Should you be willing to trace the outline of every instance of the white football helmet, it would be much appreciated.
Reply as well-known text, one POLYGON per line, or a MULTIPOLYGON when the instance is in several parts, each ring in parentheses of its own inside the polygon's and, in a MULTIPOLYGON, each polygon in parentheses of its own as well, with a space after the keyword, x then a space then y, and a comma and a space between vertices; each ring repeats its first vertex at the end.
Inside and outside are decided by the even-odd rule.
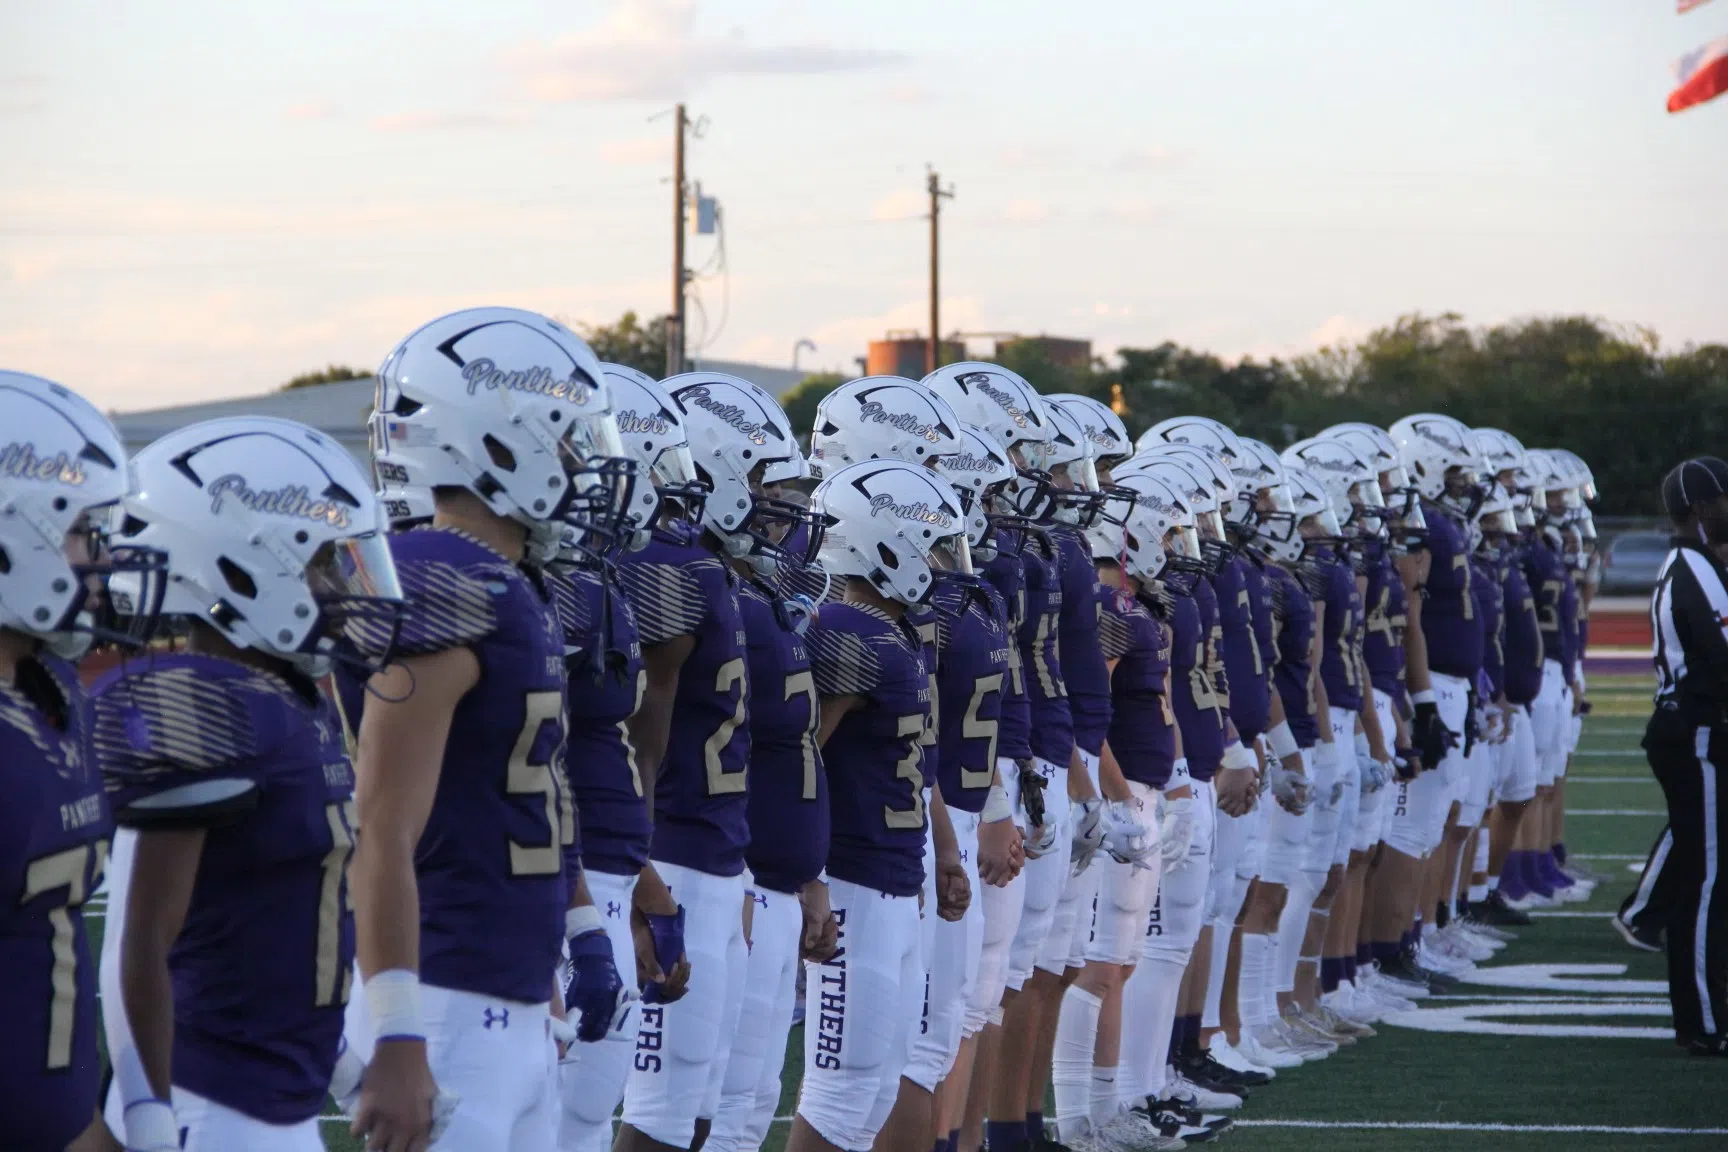
POLYGON ((171 433, 140 451, 131 463, 138 489, 123 502, 124 525, 118 539, 167 553, 169 582, 161 605, 164 614, 207 624, 236 646, 267 653, 318 679, 338 660, 372 672, 388 661, 389 652, 372 649, 392 637, 404 599, 387 542, 389 520, 364 471, 341 445, 316 429, 285 419, 242 416, 202 422, 171 433))
POLYGON ((895 376, 870 376, 844 383, 821 400, 814 421, 810 454, 811 466, 819 476, 846 465, 874 459, 892 459, 920 465, 961 451, 958 430, 961 419, 939 394, 911 380, 895 376))
POLYGON ((823 570, 834 577, 861 577, 883 596, 912 606, 926 601, 934 587, 936 573, 945 571, 967 576, 972 574, 965 513, 951 484, 930 469, 895 459, 858 462, 829 472, 812 494, 812 510, 826 517, 828 527, 818 556, 823 570))
POLYGON ((1050 431, 1036 389, 1016 373, 996 365, 979 362, 963 362, 945 366, 926 376, 920 383, 942 397, 962 420, 980 427, 990 434, 1019 467, 1025 462, 1016 460, 1016 445, 1041 442, 1049 437, 1050 431))
POLYGON ((1263 441, 1242 437, 1241 442, 1247 455, 1253 460, 1252 471, 1256 484, 1254 505, 1255 513, 1255 531, 1252 543, 1264 556, 1281 563, 1292 563, 1300 559, 1303 547, 1293 501, 1286 482, 1283 463, 1278 453, 1263 441))
POLYGON ((1049 478, 1047 515, 1054 520, 1082 526, 1090 524, 1103 506, 1105 495, 1100 489, 1093 444, 1072 412, 1055 403, 1040 397, 1046 423, 1050 430, 1049 438, 1030 447, 1026 454, 1032 472, 1049 478))
POLYGON ((1156 578, 1168 567, 1173 571, 1201 571, 1204 567, 1193 515, 1186 498, 1151 471, 1139 471, 1123 477, 1117 488, 1133 497, 1119 521, 1098 522, 1085 531, 1094 558, 1116 560, 1129 574, 1145 582, 1156 578))
POLYGON ((1135 449, 1122 420, 1109 406, 1090 396, 1063 393, 1044 396, 1046 401, 1056 404, 1073 417, 1092 444, 1094 457, 1101 473, 1130 456, 1135 449))
POLYGON ((813 559, 820 541, 821 527, 804 506, 768 496, 763 489, 771 469, 794 470, 804 463, 790 424, 780 404, 763 389, 739 377, 697 371, 669 378, 662 385, 680 410, 697 479, 708 486, 701 523, 725 543, 729 555, 748 559, 759 575, 771 575, 780 560, 788 558, 780 546, 802 524, 810 531, 795 538, 809 541, 807 554, 789 558, 804 564, 813 559))
POLYGON ((1228 558, 1214 475, 1195 455, 1171 453, 1165 445, 1152 450, 1136 454, 1115 470, 1116 483, 1123 484, 1135 476, 1148 475, 1161 482, 1179 497, 1196 524, 1200 564, 1209 571, 1214 571, 1228 558))
POLYGON ((1386 510, 1383 502, 1378 472, 1343 439, 1335 437, 1317 437, 1297 442, 1284 451, 1282 458, 1286 465, 1305 467, 1319 478, 1331 499, 1334 512, 1340 524, 1353 535, 1380 537, 1386 510))
POLYGON ((631 476, 611 413, 599 361, 579 336, 550 318, 514 308, 474 308, 450 314, 421 327, 401 342, 380 367, 371 434, 373 447, 400 474, 390 482, 433 490, 446 486, 472 492, 494 512, 528 528, 530 551, 543 558, 552 554, 569 523, 600 532, 614 532, 624 512, 631 476))
POLYGON ((1197 475, 1210 478, 1220 517, 1226 531, 1225 542, 1235 544, 1250 538, 1254 532, 1254 504, 1253 493, 1224 456, 1216 450, 1199 443, 1169 442, 1154 445, 1144 450, 1147 455, 1165 455, 1190 462, 1197 475))
POLYGON ((1337 439, 1346 444, 1373 467, 1378 474, 1383 501, 1391 517, 1407 539, 1415 538, 1426 529, 1418 492, 1410 481, 1398 447, 1386 431, 1374 425, 1360 422, 1347 422, 1331 426, 1318 434, 1322 438, 1337 439))
POLYGON ((988 510, 992 497, 1016 479, 1017 472, 991 435, 974 425, 962 422, 959 427, 959 436, 962 446, 960 453, 940 458, 935 470, 952 484, 960 498, 965 512, 969 546, 975 560, 986 562, 995 558, 996 553, 988 510))
POLYGON ((697 477, 681 412, 663 385, 636 368, 608 363, 603 368, 624 450, 636 466, 639 479, 633 491, 627 526, 637 549, 645 545, 648 533, 666 517, 700 524, 708 489, 697 477))
POLYGON ((1212 449, 1225 458, 1226 463, 1232 467, 1245 453, 1240 439, 1229 427, 1214 419, 1195 416, 1182 416, 1166 419, 1154 425, 1141 435, 1136 442, 1136 450, 1143 450, 1162 444, 1191 444, 1212 449))
POLYGON ((1514 508, 1514 498, 1497 482, 1491 486, 1476 515, 1468 526, 1469 540, 1472 551, 1485 551, 1490 555, 1497 555, 1505 541, 1516 538, 1518 530, 1514 508))
POLYGON ((1460 513, 1468 520, 1483 496, 1480 480, 1485 466, 1478 453, 1470 429, 1453 417, 1429 413, 1403 417, 1388 430, 1415 487, 1423 497, 1445 505, 1460 513))
POLYGON ((121 439, 106 416, 80 395, 46 379, 18 372, 0 373, 0 541, 0 627, 40 639, 53 654, 72 661, 82 657, 96 638, 136 647, 149 639, 162 593, 166 560, 157 549, 110 541, 107 533, 119 503, 134 489, 121 439), (92 592, 91 583, 106 577, 107 597, 92 592))
POLYGON ((1292 499, 1293 509, 1300 525, 1312 519, 1315 523, 1315 533, 1304 537, 1304 543, 1331 544, 1341 540, 1340 526, 1334 512, 1330 495, 1318 477, 1304 466, 1287 463, 1285 467, 1286 484, 1292 499))

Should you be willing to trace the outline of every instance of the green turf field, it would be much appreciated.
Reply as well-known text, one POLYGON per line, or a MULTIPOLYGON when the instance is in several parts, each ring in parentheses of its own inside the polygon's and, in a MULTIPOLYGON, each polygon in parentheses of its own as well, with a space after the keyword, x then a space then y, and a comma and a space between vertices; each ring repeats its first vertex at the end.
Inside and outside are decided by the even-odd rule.
MULTIPOLYGON (((1661 795, 1649 777, 1638 743, 1649 706, 1647 677, 1601 678, 1591 684, 1595 708, 1570 775, 1567 844, 1586 866, 1610 875, 1591 902, 1544 914, 1457 996, 1426 1000, 1411 1020, 1381 1025, 1379 1035, 1324 1061, 1285 1074, 1247 1103, 1227 1144, 1245 1149, 1401 1152, 1470 1148, 1523 1152, 1595 1152, 1654 1149, 1695 1152, 1728 1148, 1728 1100, 1722 1063, 1686 1059, 1666 1040, 1667 1012, 1661 958, 1628 949, 1605 921, 1636 879, 1627 866, 1640 862, 1663 823, 1661 795)), ((781 1114, 792 1110, 802 1037, 795 1029, 781 1114)), ((338 1116, 326 1119, 327 1146, 346 1152, 359 1148, 338 1116)), ((786 1125, 779 1123, 765 1147, 780 1150, 786 1125)))

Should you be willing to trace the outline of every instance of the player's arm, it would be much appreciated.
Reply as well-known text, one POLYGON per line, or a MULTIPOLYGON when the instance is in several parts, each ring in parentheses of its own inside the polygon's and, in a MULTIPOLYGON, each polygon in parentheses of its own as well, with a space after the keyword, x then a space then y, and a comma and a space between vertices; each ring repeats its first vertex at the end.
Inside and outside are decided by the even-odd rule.
POLYGON ((937 874, 938 916, 953 923, 962 919, 971 899, 969 882, 962 864, 956 834, 938 783, 931 787, 929 814, 937 874))
POLYGON ((452 717, 460 701, 479 681, 479 659, 465 646, 402 658, 373 677, 355 751, 356 811, 363 834, 358 836, 348 878, 355 908, 357 955, 377 1041, 361 1090, 352 1130, 367 1139, 367 1148, 419 1148, 429 1135, 436 1087, 427 1062, 424 1027, 418 1006, 419 904, 413 856, 433 806, 452 717))
POLYGON ((1309 657, 1313 689, 1313 697, 1316 707, 1316 725, 1319 741, 1329 744, 1333 742, 1329 711, 1329 699, 1326 692, 1324 677, 1320 672, 1324 653, 1324 635, 1325 605, 1323 601, 1314 601, 1315 625, 1311 636, 1309 657))
POLYGON ((1127 802, 1132 796, 1122 769, 1107 740, 1102 747, 1099 764, 1099 784, 1100 790, 1105 799, 1114 802, 1127 802))
POLYGON ((1399 562, 1399 570, 1406 589, 1406 623, 1404 642, 1407 690, 1413 695, 1432 691, 1426 640, 1422 622, 1422 607, 1423 599, 1420 584, 1416 578, 1420 572, 1414 564, 1406 566, 1404 560, 1414 559, 1407 557, 1399 562))
MULTIPOLYGON (((152 1098, 165 1102, 171 1099, 174 997, 168 956, 183 927, 192 896, 206 833, 200 826, 140 830, 128 891, 120 961, 120 973, 125 1015, 138 1062, 152 1098)), ((126 1085, 125 1056, 116 1063, 128 1106, 142 1098, 135 1088, 126 1085)))
POLYGON ((665 755, 682 668, 695 648, 695 635, 687 634, 673 637, 661 643, 643 646, 644 690, 640 706, 626 723, 629 736, 636 750, 645 804, 651 821, 654 813, 655 785, 660 767, 665 755))
POLYGON ((1390 747, 1386 741, 1386 735, 1381 726, 1371 687, 1364 692, 1362 707, 1359 713, 1359 727, 1367 739, 1372 758, 1383 763, 1391 761, 1389 751, 1390 747))
POLYGON ((837 696, 823 696, 820 700, 821 715, 817 738, 818 745, 824 747, 846 714, 864 707, 866 700, 864 696, 848 694, 837 696))

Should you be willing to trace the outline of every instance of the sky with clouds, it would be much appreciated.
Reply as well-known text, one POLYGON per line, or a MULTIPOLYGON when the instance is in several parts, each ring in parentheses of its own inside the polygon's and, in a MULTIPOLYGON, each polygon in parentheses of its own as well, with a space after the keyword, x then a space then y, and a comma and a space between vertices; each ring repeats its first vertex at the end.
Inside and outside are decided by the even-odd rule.
MULTIPOLYGON (((420 321, 468 304, 513 303, 579 322, 666 309, 670 276, 670 105, 683 98, 707 125, 690 149, 689 174, 723 205, 729 276, 701 280, 706 355, 784 365, 806 337, 805 366, 849 368, 869 338, 924 322, 926 238, 921 190, 927 161, 958 191, 944 211, 944 328, 1086 336, 1099 352, 1173 338, 1233 356, 1289 354, 1355 335, 1410 310, 1455 310, 1480 323, 1535 313, 1584 312, 1654 327, 1669 344, 1728 338, 1717 285, 1728 249, 1728 100, 1671 118, 1662 111, 1674 57, 1728 30, 1728 3, 1676 17, 1671 0, 1459 0, 1422 4, 1364 0, 1067 0, 416 0, 187 0, 171 5, 117 5, 98 0, 9 0, 0 22, 0 365, 51 375, 120 410, 260 391, 329 360, 371 366, 420 321)), ((714 241, 695 237, 692 264, 711 265, 714 241)))

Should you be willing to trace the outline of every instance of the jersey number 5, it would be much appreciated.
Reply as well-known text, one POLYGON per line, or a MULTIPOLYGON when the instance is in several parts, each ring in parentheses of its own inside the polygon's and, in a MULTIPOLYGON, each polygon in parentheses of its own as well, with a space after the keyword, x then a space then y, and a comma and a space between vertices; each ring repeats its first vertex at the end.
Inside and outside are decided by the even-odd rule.
POLYGON ((557 745, 543 757, 535 758, 536 747, 542 745, 541 736, 546 724, 563 724, 563 701, 561 692, 549 690, 526 693, 525 718, 507 767, 506 792, 512 795, 542 796, 548 833, 546 845, 525 844, 510 840, 511 875, 557 875, 563 868, 561 847, 574 839, 574 816, 563 773, 555 768, 552 758, 557 745))

